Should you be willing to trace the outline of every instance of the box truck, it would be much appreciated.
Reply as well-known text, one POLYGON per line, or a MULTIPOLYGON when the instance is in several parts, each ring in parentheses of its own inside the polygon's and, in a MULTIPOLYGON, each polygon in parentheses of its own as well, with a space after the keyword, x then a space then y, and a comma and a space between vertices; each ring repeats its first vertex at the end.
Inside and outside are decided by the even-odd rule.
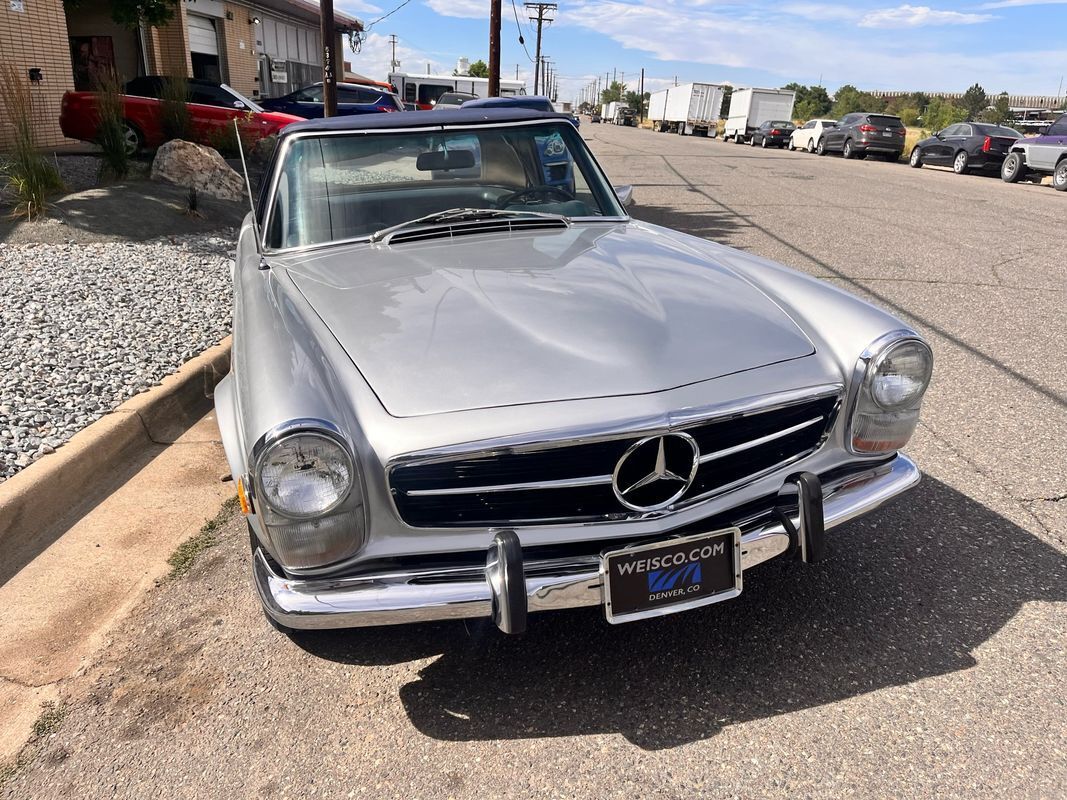
POLYGON ((735 143, 744 143, 763 122, 775 120, 791 121, 796 92, 779 89, 745 88, 735 90, 732 94, 729 113, 724 132, 724 140, 734 139, 735 143))
POLYGON ((652 121, 654 130, 661 132, 676 132, 682 135, 692 135, 715 136, 724 93, 722 86, 708 83, 687 83, 654 93, 649 100, 649 117, 652 121))
POLYGON ((603 104, 601 110, 602 121, 606 123, 614 123, 614 119, 616 110, 621 104, 617 101, 603 104))

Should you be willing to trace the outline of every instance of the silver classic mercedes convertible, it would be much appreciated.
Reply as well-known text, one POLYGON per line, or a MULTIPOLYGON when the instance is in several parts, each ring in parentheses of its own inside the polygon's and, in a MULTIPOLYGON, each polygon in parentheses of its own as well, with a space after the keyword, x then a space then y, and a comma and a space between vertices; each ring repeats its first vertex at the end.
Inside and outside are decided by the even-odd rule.
POLYGON ((236 263, 232 372, 219 386, 215 400, 226 453, 250 530, 254 580, 268 619, 281 630, 362 626, 484 616, 508 634, 524 631, 529 612, 597 605, 612 624, 692 609, 738 596, 746 571, 772 558, 812 563, 824 554, 826 531, 871 511, 919 482, 919 470, 900 450, 913 434, 933 366, 930 347, 901 321, 823 282, 749 254, 630 218, 631 187, 613 187, 568 117, 516 108, 339 117, 294 124, 282 131, 257 204, 241 230, 236 263))

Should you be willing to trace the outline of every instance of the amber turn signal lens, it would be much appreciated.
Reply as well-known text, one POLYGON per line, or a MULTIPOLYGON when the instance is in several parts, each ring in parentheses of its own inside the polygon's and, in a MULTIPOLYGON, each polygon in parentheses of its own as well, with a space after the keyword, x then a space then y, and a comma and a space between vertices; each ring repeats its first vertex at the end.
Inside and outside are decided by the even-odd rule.
POLYGON ((246 515, 250 513, 250 508, 244 487, 242 479, 237 479, 237 495, 241 512, 246 515))

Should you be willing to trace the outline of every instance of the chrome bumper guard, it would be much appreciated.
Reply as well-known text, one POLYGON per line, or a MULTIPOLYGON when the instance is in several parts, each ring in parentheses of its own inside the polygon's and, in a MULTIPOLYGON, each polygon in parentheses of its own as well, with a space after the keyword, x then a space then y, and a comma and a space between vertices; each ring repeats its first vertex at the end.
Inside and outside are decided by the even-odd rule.
MULTIPOLYGON (((321 629, 370 626, 465 618, 492 618, 504 632, 522 632, 527 613, 602 604, 600 560, 596 555, 562 559, 523 562, 516 534, 506 531, 499 535, 488 552, 485 571, 462 567, 374 574, 332 579, 293 579, 277 574, 258 547, 253 560, 254 579, 266 613, 282 625, 294 629, 321 629), (525 604, 521 603, 523 577, 525 584, 525 604)), ((798 495, 799 514, 776 512, 779 520, 745 532, 742 538, 742 570, 792 551, 806 562, 818 560, 822 547, 822 532, 871 511, 918 484, 921 472, 909 458, 900 454, 892 461, 821 486, 821 502, 810 494, 820 483, 806 472, 787 480, 782 492, 798 495)))

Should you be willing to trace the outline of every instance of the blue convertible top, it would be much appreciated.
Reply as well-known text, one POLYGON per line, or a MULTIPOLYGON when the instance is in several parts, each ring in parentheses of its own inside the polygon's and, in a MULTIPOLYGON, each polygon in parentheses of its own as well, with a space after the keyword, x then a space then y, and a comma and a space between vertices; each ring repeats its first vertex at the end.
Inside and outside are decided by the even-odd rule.
POLYGON ((350 115, 308 120, 286 126, 280 133, 281 137, 299 133, 322 131, 355 131, 383 129, 441 127, 446 126, 463 126, 472 124, 517 122, 547 119, 557 119, 570 122, 570 117, 566 114, 543 112, 529 109, 512 107, 500 108, 458 108, 449 110, 411 111, 358 115, 350 115))

